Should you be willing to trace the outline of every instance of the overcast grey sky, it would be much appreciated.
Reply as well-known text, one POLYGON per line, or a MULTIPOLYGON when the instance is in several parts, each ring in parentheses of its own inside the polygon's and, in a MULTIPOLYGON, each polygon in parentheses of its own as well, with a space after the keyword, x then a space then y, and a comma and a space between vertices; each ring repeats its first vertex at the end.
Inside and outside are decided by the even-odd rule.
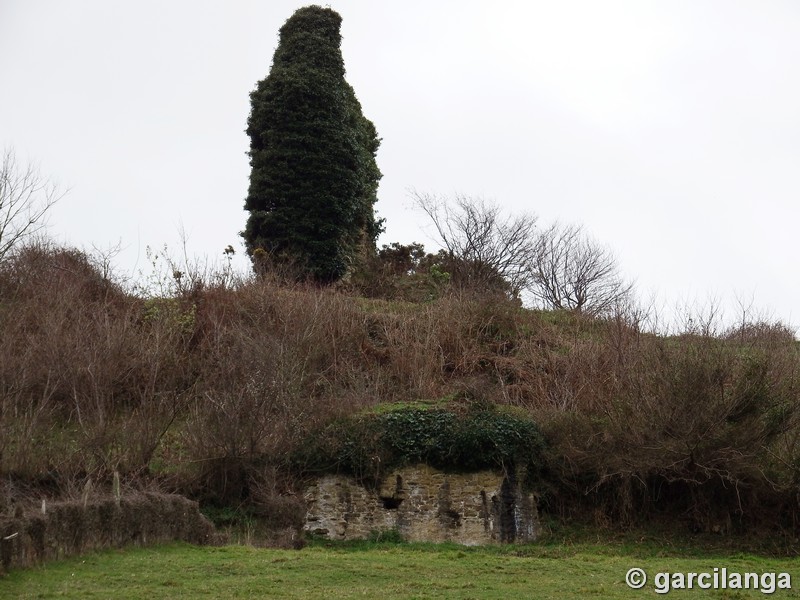
MULTIPOLYGON (((343 15, 343 50, 348 80, 383 140, 377 161, 383 173, 377 209, 388 229, 380 241, 428 241, 425 218, 410 209, 407 189, 444 194, 459 192, 493 199, 511 212, 534 212, 544 225, 555 219, 581 222, 597 239, 614 247, 624 271, 645 295, 656 292, 663 304, 741 297, 787 322, 799 320, 800 292, 796 253, 800 202, 800 2, 741 0, 576 0, 469 2, 332 0, 330 6, 343 15)), ((146 269, 145 246, 178 245, 180 226, 188 233, 190 252, 216 258, 229 243, 239 249, 249 171, 245 130, 251 89, 268 73, 280 26, 304 3, 291 1, 111 0, 0 0, 0 145, 15 147, 19 159, 39 162, 42 172, 72 189, 51 215, 52 236, 81 247, 124 245, 117 262, 123 270, 146 269)))

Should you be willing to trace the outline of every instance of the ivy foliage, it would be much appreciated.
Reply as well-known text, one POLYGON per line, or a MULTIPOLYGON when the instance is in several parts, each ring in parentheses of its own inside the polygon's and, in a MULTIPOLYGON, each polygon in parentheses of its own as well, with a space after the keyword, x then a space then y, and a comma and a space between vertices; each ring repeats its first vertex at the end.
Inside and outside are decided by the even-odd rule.
POLYGON ((340 15, 329 8, 310 6, 298 10, 283 26, 270 73, 251 94, 251 110, 246 131, 250 137, 250 183, 245 208, 250 213, 243 235, 250 256, 260 250, 278 261, 290 263, 300 270, 297 275, 323 283, 334 282, 346 274, 356 255, 364 248, 373 248, 382 223, 374 214, 378 182, 381 177, 375 158, 380 142, 374 124, 364 117, 353 88, 346 82, 344 64, 341 52, 340 15))
POLYGON ((460 406, 444 406, 404 405, 394 409, 357 415, 336 421, 311 437, 297 458, 305 470, 321 472, 346 472, 368 481, 379 481, 392 469, 406 465, 422 463, 447 471, 472 472, 487 469, 522 469, 529 480, 535 479, 544 462, 545 441, 537 425, 527 417, 496 406, 473 406, 466 409, 460 406))

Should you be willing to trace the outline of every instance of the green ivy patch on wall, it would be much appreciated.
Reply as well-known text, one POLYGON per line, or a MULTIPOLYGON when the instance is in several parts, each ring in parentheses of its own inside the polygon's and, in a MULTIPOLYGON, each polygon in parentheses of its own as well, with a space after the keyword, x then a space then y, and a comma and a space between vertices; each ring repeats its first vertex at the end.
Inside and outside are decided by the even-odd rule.
POLYGON ((378 483, 391 469, 421 462, 446 471, 471 472, 487 469, 523 470, 527 484, 534 482, 543 462, 544 439, 537 425, 527 417, 497 406, 420 405, 383 406, 380 410, 335 421, 313 435, 295 456, 295 465, 305 472, 338 472, 349 473, 368 483, 378 483))

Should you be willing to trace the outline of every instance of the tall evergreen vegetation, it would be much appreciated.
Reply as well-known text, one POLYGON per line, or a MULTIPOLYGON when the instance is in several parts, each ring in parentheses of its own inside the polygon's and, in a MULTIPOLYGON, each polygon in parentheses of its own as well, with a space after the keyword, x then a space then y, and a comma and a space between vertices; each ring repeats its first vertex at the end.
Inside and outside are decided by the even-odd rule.
POLYGON ((251 256, 262 251, 274 259, 294 263, 300 276, 324 283, 334 282, 345 275, 355 256, 364 249, 373 248, 381 227, 373 212, 380 173, 375 160, 380 141, 373 123, 364 117, 353 89, 345 80, 345 70, 341 52, 340 15, 327 7, 309 6, 298 10, 283 26, 270 73, 251 94, 251 109, 247 130, 251 140, 250 156, 251 170, 249 191, 244 207, 250 213, 243 236, 251 256))

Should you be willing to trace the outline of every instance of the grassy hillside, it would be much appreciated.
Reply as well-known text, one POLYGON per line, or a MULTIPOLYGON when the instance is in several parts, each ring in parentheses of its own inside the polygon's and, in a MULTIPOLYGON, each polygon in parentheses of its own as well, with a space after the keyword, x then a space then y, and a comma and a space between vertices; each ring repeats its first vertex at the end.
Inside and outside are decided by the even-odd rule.
POLYGON ((603 526, 626 527, 665 518, 684 531, 775 532, 792 544, 800 522, 798 491, 800 422, 798 418, 798 346, 792 334, 780 325, 748 323, 725 333, 690 324, 681 335, 663 337, 644 331, 637 311, 622 310, 598 319, 571 313, 526 310, 500 293, 410 282, 414 293, 367 299, 356 286, 335 289, 283 284, 270 276, 235 283, 221 274, 203 279, 176 272, 161 293, 135 293, 119 285, 81 252, 39 245, 19 253, 0 267, 0 472, 5 490, 1 499, 79 494, 90 477, 98 490, 119 470, 126 486, 155 486, 189 495, 208 506, 288 523, 297 521, 299 482, 315 465, 297 466, 297 451, 329 431, 332 423, 394 403, 438 401, 460 410, 508 408, 536 425, 544 440, 540 468, 541 509, 558 522, 579 519, 603 526))

